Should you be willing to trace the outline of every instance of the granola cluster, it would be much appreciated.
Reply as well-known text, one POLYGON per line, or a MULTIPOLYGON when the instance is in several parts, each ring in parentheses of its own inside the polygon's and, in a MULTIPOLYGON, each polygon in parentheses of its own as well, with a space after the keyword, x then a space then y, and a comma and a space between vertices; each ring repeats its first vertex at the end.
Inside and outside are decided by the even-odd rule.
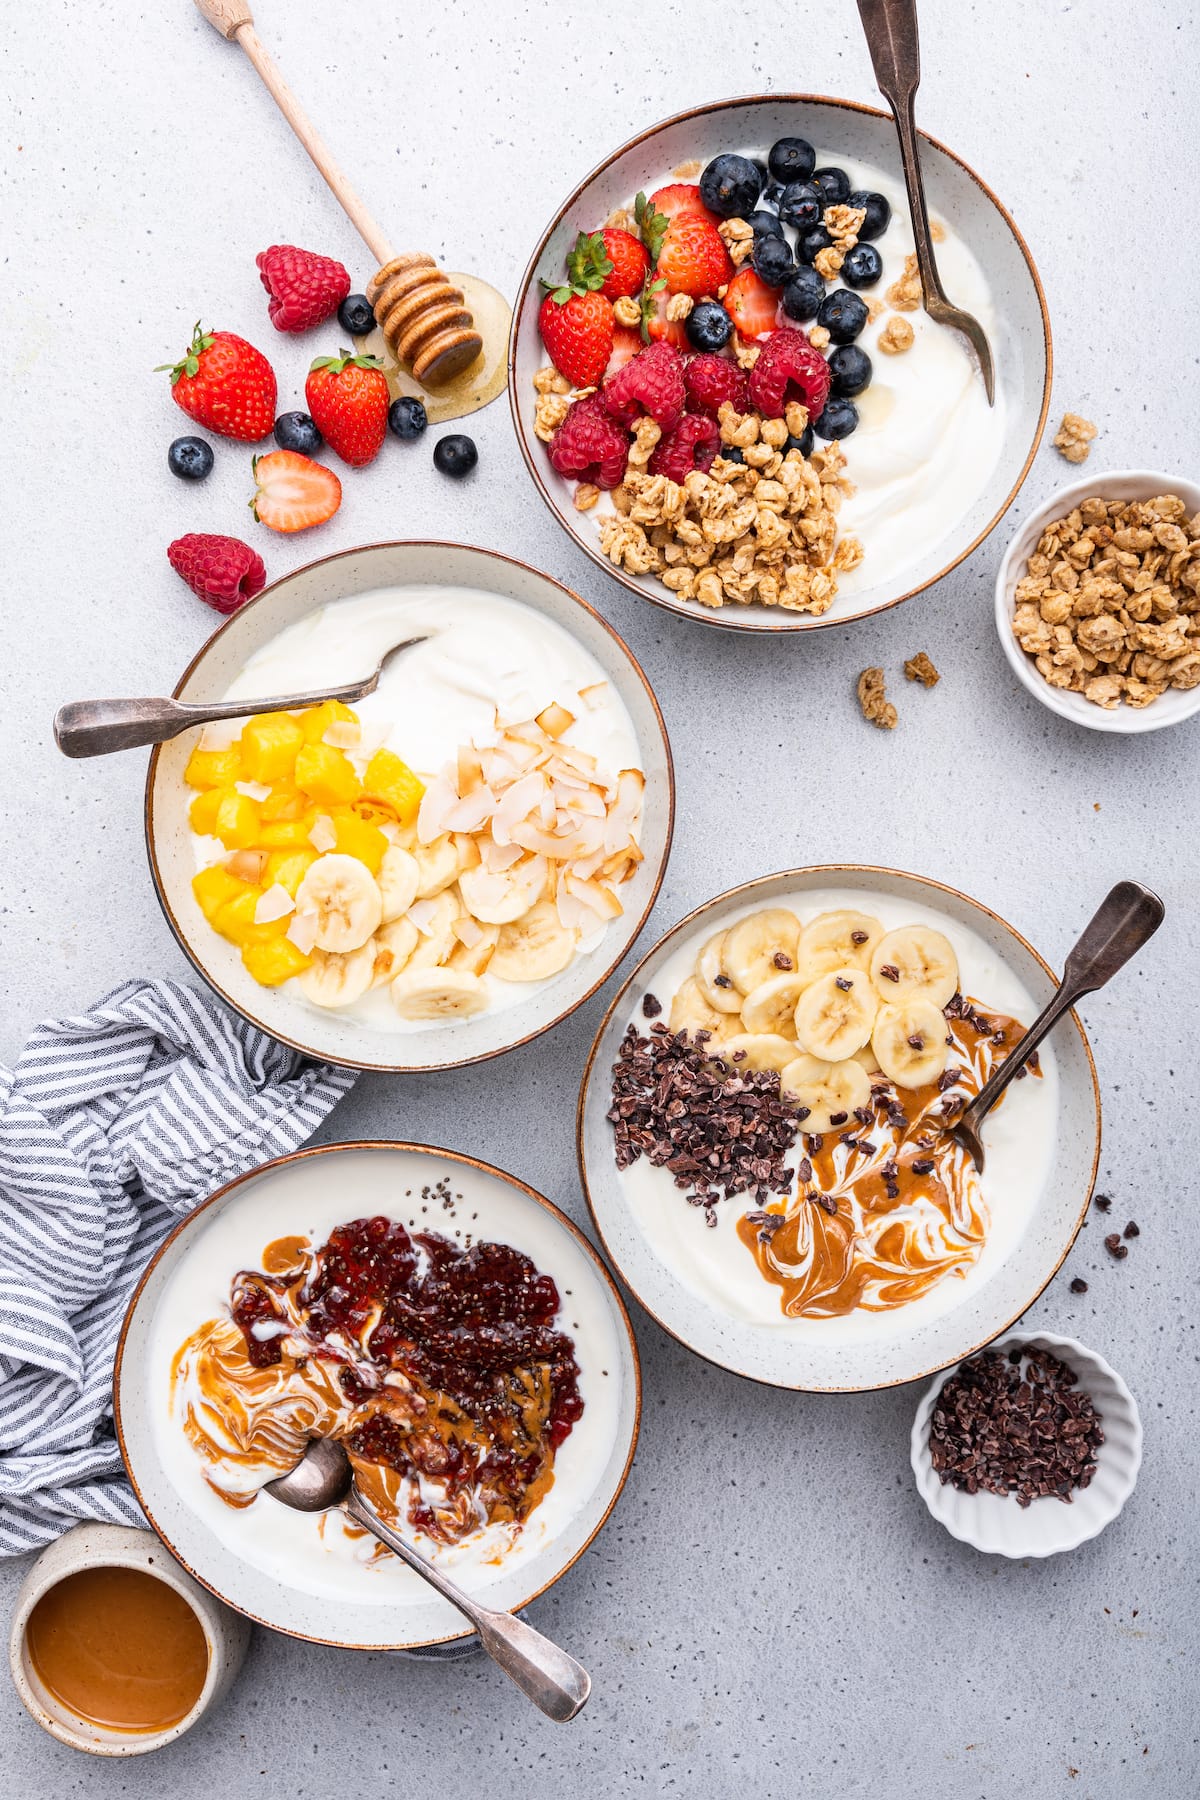
POLYGON ((1165 495, 1141 502, 1109 501, 1094 496, 1045 530, 1017 587, 1012 631, 1049 685, 1077 693, 1109 711, 1123 704, 1139 708, 1150 704, 1168 690, 1200 687, 1200 513, 1190 520, 1179 496, 1165 495))
POLYGON ((1063 416, 1058 432, 1053 441, 1054 445, 1068 462, 1079 464, 1088 458, 1092 441, 1097 437, 1098 428, 1094 423, 1075 413, 1067 412, 1063 416))
POLYGON ((885 677, 883 669, 877 665, 864 669, 858 677, 856 688, 859 705, 865 720, 879 728, 889 730, 895 729, 898 719, 897 709, 886 697, 885 677))
POLYGON ((740 414, 727 402, 718 413, 722 446, 740 451, 742 462, 719 453, 708 472, 692 471, 680 485, 662 474, 649 475, 646 468, 661 433, 653 420, 644 417, 637 427, 624 483, 613 492, 614 512, 600 518, 601 547, 611 562, 635 575, 653 573, 679 596, 710 606, 756 603, 816 615, 826 612, 837 594, 837 576, 859 565, 863 552, 858 539, 838 536, 836 514, 851 486, 844 476, 845 461, 836 442, 817 448, 807 461, 797 449, 783 451, 789 434, 801 435, 808 420, 804 407, 792 404, 783 420, 764 419, 756 412, 740 414))

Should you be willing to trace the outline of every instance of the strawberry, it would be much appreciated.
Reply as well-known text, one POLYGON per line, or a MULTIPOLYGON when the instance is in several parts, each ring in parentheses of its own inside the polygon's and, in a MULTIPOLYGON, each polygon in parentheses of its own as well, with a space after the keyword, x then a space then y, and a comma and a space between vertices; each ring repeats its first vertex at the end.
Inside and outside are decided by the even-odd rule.
POLYGON ((610 300, 639 294, 645 280, 649 262, 646 250, 636 237, 622 229, 605 228, 590 235, 579 233, 574 249, 567 255, 568 285, 575 294, 598 291, 610 300))
POLYGON ((656 263, 663 239, 671 222, 669 217, 656 209, 653 200, 648 200, 644 192, 638 192, 635 201, 634 212, 640 238, 648 253, 651 264, 656 263))
POLYGON ((261 590, 266 580, 265 566, 260 555, 239 539, 218 534, 189 533, 171 543, 166 551, 170 564, 196 595, 220 613, 231 614, 261 590))
POLYGON ((339 261, 287 245, 275 245, 255 257, 262 282, 269 296, 268 314, 273 325, 282 332, 301 332, 321 323, 332 315, 349 293, 351 282, 348 271, 339 261))
POLYGON ((650 196, 650 206, 671 223, 684 216, 702 218, 715 226, 718 222, 716 216, 704 205, 698 185, 686 183, 673 183, 665 186, 650 196))
POLYGON ((312 418, 334 452, 351 467, 363 467, 375 459, 386 436, 390 395, 379 358, 355 355, 343 350, 338 357, 316 358, 305 383, 305 395, 312 418))
POLYGON ((169 370, 174 400, 189 417, 206 429, 244 441, 257 441, 273 431, 277 391, 276 377, 267 359, 243 338, 228 332, 204 332, 197 322, 187 354, 175 365, 160 365, 158 371, 169 370))
POLYGON ((769 286, 748 266, 743 266, 730 282, 723 303, 743 341, 752 341, 764 337, 775 329, 779 304, 779 290, 769 286))
POLYGON ((665 290, 665 283, 660 279, 648 286, 642 296, 643 322, 643 334, 647 341, 664 342, 685 353, 691 348, 683 320, 669 320, 666 315, 669 296, 665 290))
POLYGON ((602 377, 612 351, 615 326, 612 305, 601 293, 593 291, 576 295, 568 286, 560 286, 545 294, 539 314, 539 330, 555 367, 577 387, 595 386, 602 377))
POLYGON ((606 377, 610 377, 623 367, 645 347, 640 331, 635 328, 618 326, 614 333, 613 348, 605 373, 606 377))
POLYGON ((672 223, 662 244, 657 265, 658 275, 665 279, 669 292, 686 294, 695 299, 714 295, 730 278, 732 267, 725 245, 714 225, 698 217, 684 216, 672 223))
POLYGON ((341 502, 341 482, 332 470, 296 452, 279 450, 254 459, 253 467, 257 490, 250 504, 256 518, 277 532, 292 533, 323 523, 337 511, 341 502))

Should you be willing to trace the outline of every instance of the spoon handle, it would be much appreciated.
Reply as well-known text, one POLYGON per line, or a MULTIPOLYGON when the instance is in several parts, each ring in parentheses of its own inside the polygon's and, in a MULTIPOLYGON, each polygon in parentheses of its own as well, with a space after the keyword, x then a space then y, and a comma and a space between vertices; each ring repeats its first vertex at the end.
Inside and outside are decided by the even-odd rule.
POLYGON ((915 0, 857 0, 878 86, 891 108, 897 127, 903 172, 908 195, 919 272, 925 295, 949 305, 940 281, 931 236, 919 154, 919 144, 915 121, 915 94, 920 81, 920 50, 915 0))
POLYGON ((1066 959, 1062 982, 1051 1000, 980 1091, 957 1123, 977 1135, 983 1119, 1062 1015, 1082 997, 1103 987, 1145 944, 1161 924, 1165 909, 1158 895, 1138 882, 1126 880, 1114 885, 1066 959))
POLYGON ((168 741, 190 727, 268 712, 306 708, 332 698, 347 701, 363 698, 374 686, 376 677, 313 693, 197 705, 166 698, 103 699, 67 703, 56 714, 53 727, 56 743, 64 755, 77 759, 104 755, 121 750, 168 741))
POLYGON ((542 1712, 557 1722, 568 1722, 581 1710, 588 1697, 591 1685, 588 1673, 574 1658, 519 1618, 478 1605, 380 1518, 371 1505, 355 1487, 343 1504, 346 1511, 420 1575, 471 1622, 489 1656, 512 1679, 542 1712))

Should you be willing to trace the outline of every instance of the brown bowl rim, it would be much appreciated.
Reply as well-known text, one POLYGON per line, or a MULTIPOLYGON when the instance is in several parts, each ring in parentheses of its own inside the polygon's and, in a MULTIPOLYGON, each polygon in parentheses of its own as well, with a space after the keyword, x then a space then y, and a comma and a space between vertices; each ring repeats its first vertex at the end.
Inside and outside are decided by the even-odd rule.
POLYGON ((744 95, 684 109, 637 133, 599 162, 576 186, 540 237, 519 284, 510 327, 508 358, 508 389, 511 414, 522 457, 540 495, 562 530, 598 568, 629 592, 671 614, 719 630, 732 630, 755 636, 772 636, 851 627, 903 604, 947 577, 981 546, 1009 511, 1029 474, 1044 433, 1050 403, 1053 368, 1052 336, 1045 292, 1035 260, 1024 237, 1007 208, 974 168, 933 134, 919 130, 919 137, 960 167, 987 197, 1012 233, 1032 278, 1041 315, 1045 356, 1045 372, 1040 411, 1026 458, 1011 488, 992 518, 965 548, 933 576, 895 597, 847 618, 809 617, 793 614, 771 624, 749 625, 731 608, 697 609, 677 600, 664 588, 661 593, 644 588, 567 525, 551 493, 525 429, 516 383, 517 332, 548 241, 591 183, 606 171, 616 159, 670 127, 706 115, 753 104, 823 105, 886 120, 891 115, 869 104, 828 95, 782 92, 744 95))
POLYGON ((906 870, 870 864, 835 863, 811 865, 773 872, 738 884, 712 897, 679 919, 642 955, 609 1004, 590 1048, 582 1076, 576 1108, 576 1154, 581 1184, 592 1222, 607 1259, 647 1315, 669 1335, 701 1359, 755 1384, 784 1390, 827 1395, 878 1392, 924 1380, 978 1352, 1022 1318, 1050 1284, 1073 1247, 1088 1212, 1098 1170, 1102 1135, 1102 1102, 1095 1062, 1085 1030, 1075 1008, 1068 1015, 1080 1037, 1091 1079, 1095 1110, 1095 1137, 1091 1170, 1080 1209, 1062 1252, 1042 1283, 1012 1316, 976 1344, 900 1379, 864 1385, 834 1385, 810 1386, 751 1374, 700 1350, 654 1312, 636 1288, 609 1243, 594 1204, 588 1180, 584 1141, 584 1116, 587 1096, 602 1037, 642 970, 669 939, 695 924, 708 912, 769 882, 815 875, 833 877, 847 874, 889 877, 912 881, 968 904, 1000 926, 1026 950, 1055 986, 1059 984, 1049 963, 1003 915, 952 885, 906 870))
POLYGON ((634 1379, 634 1404, 629 1447, 616 1487, 596 1526, 563 1568, 509 1610, 515 1613, 534 1602, 567 1574, 604 1528, 626 1486, 639 1440, 643 1400, 643 1384, 639 1351, 629 1313, 612 1274, 599 1251, 562 1209, 520 1178, 471 1154, 433 1145, 382 1139, 360 1139, 308 1146, 258 1165, 220 1186, 174 1226, 148 1262, 127 1305, 116 1348, 113 1378, 113 1420, 119 1448, 132 1491, 154 1532, 185 1572, 215 1597, 247 1619, 283 1635, 333 1647, 372 1652, 421 1649, 459 1641, 472 1635, 470 1628, 427 1639, 388 1645, 351 1643, 343 1639, 327 1638, 281 1626, 252 1612, 218 1588, 187 1562, 153 1515, 142 1492, 127 1450, 122 1419, 121 1378, 128 1331, 145 1286, 169 1247, 215 1202, 252 1180, 298 1161, 352 1151, 401 1151, 434 1156, 477 1169, 516 1188, 549 1213, 577 1241, 607 1285, 628 1341, 634 1379))
POLYGON ((478 1055, 419 1065, 331 1057, 275 1028, 240 1005, 225 989, 192 946, 168 899, 157 856, 154 817, 154 787, 162 745, 155 745, 149 758, 143 804, 144 836, 156 899, 176 942, 205 984, 240 1017, 272 1038, 304 1056, 361 1072, 422 1076, 472 1066, 513 1052, 553 1029, 588 1002, 616 970, 640 937, 661 890, 673 845, 676 811, 676 781, 672 748, 662 708, 639 658, 623 637, 598 609, 562 581, 520 558, 482 546, 441 539, 393 539, 354 546, 319 557, 288 572, 230 615, 202 644, 184 670, 173 691, 176 699, 217 640, 245 613, 290 580, 344 559, 377 550, 430 549, 472 552, 522 570, 554 585, 585 611, 617 642, 644 687, 657 723, 665 754, 668 808, 664 849, 654 883, 628 943, 581 996, 546 1022, 512 1042, 478 1055))

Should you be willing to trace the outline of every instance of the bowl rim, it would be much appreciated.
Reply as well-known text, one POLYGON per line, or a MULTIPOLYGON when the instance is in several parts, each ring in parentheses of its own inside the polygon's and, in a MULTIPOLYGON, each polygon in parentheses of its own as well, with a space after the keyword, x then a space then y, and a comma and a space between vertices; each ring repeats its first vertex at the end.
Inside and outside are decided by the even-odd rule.
POLYGON ((1042 325, 1045 369, 1040 409, 1026 457, 1006 498, 974 539, 934 575, 897 596, 847 618, 789 616, 769 624, 751 625, 739 617, 725 617, 726 607, 698 610, 687 606, 664 588, 661 593, 643 587, 604 556, 597 546, 569 529, 550 491, 539 460, 529 443, 517 390, 516 369, 518 328, 549 239, 589 186, 618 158, 666 129, 698 117, 755 104, 817 105, 855 112, 886 121, 891 116, 877 106, 834 96, 793 91, 736 96, 683 109, 634 135, 594 166, 577 184, 543 232, 519 282, 510 325, 507 364, 510 411, 521 454, 540 496, 565 533, 598 568, 639 598, 677 616, 709 627, 770 637, 849 627, 888 611, 919 595, 953 572, 990 536, 1012 505, 1029 474, 1044 433, 1050 402, 1053 371, 1053 345, 1046 294, 1031 250, 1007 208, 973 167, 932 134, 918 129, 918 137, 956 164, 979 188, 1007 225, 1025 262, 1036 292, 1042 325))
MULTIPOLYGON (((918 1403, 910 1435, 910 1459, 915 1485, 931 1517, 955 1539, 975 1549, 979 1554, 1041 1559, 1070 1552, 1100 1535, 1122 1512, 1136 1485, 1143 1457, 1143 1429, 1136 1399, 1122 1376, 1104 1357, 1076 1338, 1035 1328, 1026 1334, 1016 1334, 1023 1343, 1048 1345, 1054 1353, 1074 1357, 1081 1385, 1085 1385, 1089 1370, 1109 1379, 1132 1425, 1133 1452, 1117 1506, 1067 1545, 1053 1546, 1022 1545, 1009 1550, 984 1546, 974 1536, 962 1530, 935 1506, 933 1497, 942 1495, 945 1485, 937 1481, 928 1444, 929 1417, 944 1386, 975 1351, 937 1373, 918 1403)), ((1008 1327, 982 1349, 1001 1351, 1012 1347, 1013 1335, 1008 1327)))
POLYGON ((465 551, 517 569, 550 583, 588 614, 613 640, 644 688, 660 734, 665 758, 667 812, 664 847, 655 879, 627 944, 602 970, 587 990, 542 1024, 509 1043, 479 1054, 419 1065, 330 1056, 288 1035, 245 1009, 226 990, 192 947, 170 904, 161 872, 155 840, 154 793, 162 745, 154 745, 148 764, 143 801, 143 832, 156 900, 179 947, 210 990, 251 1025, 305 1057, 368 1073, 425 1075, 472 1066, 511 1053, 553 1029, 587 1003, 607 981, 639 939, 659 895, 669 863, 676 819, 677 789, 672 746, 661 706, 641 661, 623 637, 598 609, 562 581, 520 558, 483 546, 445 539, 407 538, 384 540, 349 547, 306 562, 271 583, 222 622, 201 645, 180 676, 172 695, 177 698, 215 644, 248 610, 292 580, 341 561, 375 551, 408 550, 465 551))
POLYGON ((112 1386, 114 1427, 124 1467, 136 1499, 151 1528, 185 1572, 221 1602, 246 1619, 286 1636, 338 1648, 367 1651, 422 1649, 458 1641, 473 1634, 470 1626, 431 1638, 383 1646, 323 1637, 261 1618, 217 1586, 186 1561, 153 1514, 138 1483, 126 1445, 122 1414, 121 1385, 128 1331, 142 1295, 167 1250, 216 1202, 255 1179, 299 1161, 351 1151, 398 1151, 438 1157, 475 1169, 510 1185, 547 1212, 574 1238, 606 1285, 627 1341, 633 1377, 634 1393, 629 1446, 614 1491, 592 1531, 565 1565, 509 1609, 515 1614, 538 1599, 574 1567, 605 1526, 627 1484, 639 1440, 643 1403, 643 1382, 639 1352, 630 1316, 617 1284, 601 1253, 564 1211, 521 1178, 471 1154, 429 1144, 383 1139, 356 1139, 321 1145, 311 1145, 258 1165, 222 1185, 179 1221, 159 1246, 142 1273, 125 1310, 116 1348, 112 1386))
POLYGON ((1049 710, 1072 724, 1113 735, 1136 735, 1180 725, 1200 712, 1200 687, 1180 695, 1181 707, 1164 717, 1157 702, 1140 710, 1121 705, 1110 711, 1085 700, 1082 695, 1053 687, 1040 676, 1031 658, 1016 641, 1011 627, 1015 608, 1016 566, 1020 558, 1018 545, 1036 529, 1035 543, 1045 525, 1062 509, 1069 511, 1083 499, 1104 496, 1105 483, 1135 483, 1150 490, 1147 496, 1190 488, 1200 511, 1200 481, 1151 469, 1130 468, 1113 470, 1066 483, 1029 513, 1014 533, 996 574, 994 617, 1004 657, 1023 686, 1049 710))
POLYGON ((600 1022, 585 1063, 576 1106, 576 1155, 580 1178, 591 1219, 604 1254, 643 1310, 662 1330, 702 1360, 760 1386, 791 1391, 832 1395, 880 1392, 922 1380, 974 1355, 1016 1324, 1052 1282, 1071 1250, 1087 1215, 1098 1171, 1102 1137, 1102 1100, 1094 1056, 1084 1027, 1074 1007, 1066 1015, 1079 1035, 1091 1081, 1095 1113, 1095 1134, 1090 1172, 1081 1206, 1059 1257, 1041 1284, 1008 1320, 970 1348, 911 1374, 867 1385, 808 1385, 749 1374, 721 1357, 702 1350, 655 1312, 639 1291, 610 1246, 594 1202, 587 1172, 584 1123, 586 1102, 600 1046, 611 1021, 645 967, 670 939, 683 935, 714 909, 745 897, 766 884, 795 877, 854 875, 897 877, 946 894, 985 915, 1014 937, 1057 987, 1058 979, 1045 959, 1003 915, 952 885, 906 870, 870 864, 832 863, 807 865, 772 872, 738 884, 712 897, 679 919, 639 959, 617 991, 600 1022))

